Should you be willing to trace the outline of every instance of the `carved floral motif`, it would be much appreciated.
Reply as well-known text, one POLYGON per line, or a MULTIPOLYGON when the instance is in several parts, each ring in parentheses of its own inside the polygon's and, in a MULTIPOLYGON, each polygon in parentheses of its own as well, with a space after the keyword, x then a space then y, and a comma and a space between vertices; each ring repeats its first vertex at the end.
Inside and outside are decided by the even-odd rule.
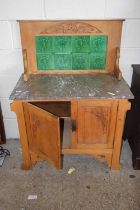
POLYGON ((90 25, 91 24, 86 23, 71 21, 69 22, 65 22, 57 23, 54 25, 50 27, 45 29, 45 30, 40 33, 41 34, 68 34, 72 33, 77 34, 87 34, 85 33, 90 34, 90 33, 95 34, 102 33, 99 29, 94 26, 90 25))

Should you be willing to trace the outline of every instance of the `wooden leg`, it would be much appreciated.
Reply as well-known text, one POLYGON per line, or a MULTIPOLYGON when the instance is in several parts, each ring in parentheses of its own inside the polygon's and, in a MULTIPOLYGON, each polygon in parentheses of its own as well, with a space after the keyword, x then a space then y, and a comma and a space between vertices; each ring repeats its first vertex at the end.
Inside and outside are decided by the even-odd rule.
POLYGON ((125 99, 123 100, 119 100, 118 110, 116 126, 115 136, 114 143, 113 154, 112 158, 111 169, 113 169, 117 170, 121 168, 120 160, 120 156, 122 143, 122 137, 124 126, 125 119, 126 113, 126 111, 130 109, 131 105, 129 104, 131 103, 127 101, 129 100, 125 100, 125 99))
POLYGON ((28 164, 24 161, 23 162, 21 165, 21 169, 23 170, 27 170, 31 169, 32 165, 33 164, 28 165, 30 164, 26 165, 28 164))
POLYGON ((32 166, 29 150, 28 143, 27 135, 26 130, 25 122, 24 117, 23 106, 22 102, 13 102, 11 105, 11 110, 15 112, 16 112, 18 123, 19 130, 20 136, 20 141, 22 149, 22 153, 23 161, 21 168, 25 170, 27 170, 31 168, 32 166))

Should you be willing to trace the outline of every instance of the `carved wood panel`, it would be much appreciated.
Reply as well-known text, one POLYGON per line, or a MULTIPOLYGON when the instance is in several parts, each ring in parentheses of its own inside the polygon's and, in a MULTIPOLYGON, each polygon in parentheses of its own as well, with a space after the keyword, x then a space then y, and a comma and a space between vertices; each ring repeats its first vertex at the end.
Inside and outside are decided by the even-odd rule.
POLYGON ((113 122, 115 125, 115 121, 116 120, 112 121, 113 116, 115 120, 116 112, 116 108, 115 108, 113 112, 114 105, 116 107, 116 104, 112 105, 110 101, 93 101, 95 102, 90 101, 88 102, 79 102, 78 108, 78 144, 96 144, 100 145, 106 144, 108 148, 108 143, 110 146, 113 142, 112 134, 114 131, 115 126, 114 128, 113 122))
POLYGON ((24 107, 25 119, 27 131, 29 150, 34 153, 39 157, 41 156, 39 155, 44 155, 47 160, 51 163, 59 169, 61 164, 60 159, 60 137, 59 122, 59 118, 53 115, 48 112, 41 109, 31 104, 25 102, 24 107))
POLYGON ((82 22, 74 21, 69 21, 65 22, 61 21, 63 22, 57 23, 55 25, 48 27, 50 28, 45 28, 40 34, 44 35, 45 34, 68 34, 72 33, 77 34, 83 34, 87 33, 87 34, 91 33, 98 34, 98 33, 100 34, 102 33, 101 30, 94 26, 93 26, 90 24, 82 22))

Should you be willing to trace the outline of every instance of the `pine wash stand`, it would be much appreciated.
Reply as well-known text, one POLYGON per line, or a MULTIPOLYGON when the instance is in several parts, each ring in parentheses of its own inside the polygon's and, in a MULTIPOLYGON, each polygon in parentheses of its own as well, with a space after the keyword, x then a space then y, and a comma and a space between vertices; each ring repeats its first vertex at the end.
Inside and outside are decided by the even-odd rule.
POLYGON ((100 160, 107 162, 112 169, 120 169, 120 155, 122 139, 122 135, 126 111, 130 109, 130 104, 127 100, 133 98, 128 86, 123 79, 119 67, 119 51, 121 35, 122 20, 81 20, 79 21, 74 20, 70 21, 20 21, 21 40, 23 49, 24 73, 19 80, 10 97, 13 101, 11 108, 17 115, 23 159, 22 169, 29 169, 36 163, 42 160, 46 160, 58 169, 62 168, 62 156, 65 154, 86 154, 91 155, 100 160), (65 123, 69 124, 69 134, 67 138, 64 138, 65 123))

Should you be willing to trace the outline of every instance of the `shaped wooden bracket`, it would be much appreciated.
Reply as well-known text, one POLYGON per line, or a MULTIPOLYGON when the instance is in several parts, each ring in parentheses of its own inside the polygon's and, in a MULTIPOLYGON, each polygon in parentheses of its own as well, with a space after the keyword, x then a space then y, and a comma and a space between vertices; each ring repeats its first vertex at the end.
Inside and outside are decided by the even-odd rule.
POLYGON ((27 81, 29 76, 28 70, 28 66, 27 55, 27 50, 25 49, 22 50, 23 54, 23 58, 24 68, 24 81, 27 81))
POLYGON ((119 63, 120 53, 120 49, 118 46, 116 49, 116 60, 114 69, 114 73, 117 79, 120 80, 122 79, 122 73, 119 68, 119 63))

